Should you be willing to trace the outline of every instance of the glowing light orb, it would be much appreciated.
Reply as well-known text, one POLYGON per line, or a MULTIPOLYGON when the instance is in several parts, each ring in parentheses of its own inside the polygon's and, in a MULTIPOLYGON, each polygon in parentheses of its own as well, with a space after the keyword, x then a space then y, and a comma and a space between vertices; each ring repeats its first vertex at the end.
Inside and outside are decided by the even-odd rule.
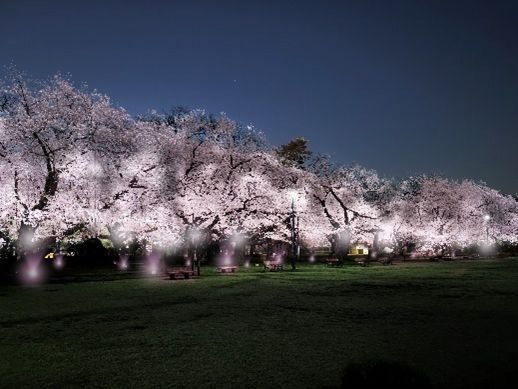
POLYGON ((38 274, 38 269, 35 267, 31 267, 30 269, 29 267, 28 274, 29 278, 34 279, 36 279, 37 278, 39 273, 38 274))
POLYGON ((484 218, 484 221, 488 222, 491 218, 492 217, 488 214, 485 214, 483 218, 484 218))
POLYGON ((309 262, 312 263, 316 262, 315 261, 315 256, 313 255, 312 254, 309 258, 309 262))

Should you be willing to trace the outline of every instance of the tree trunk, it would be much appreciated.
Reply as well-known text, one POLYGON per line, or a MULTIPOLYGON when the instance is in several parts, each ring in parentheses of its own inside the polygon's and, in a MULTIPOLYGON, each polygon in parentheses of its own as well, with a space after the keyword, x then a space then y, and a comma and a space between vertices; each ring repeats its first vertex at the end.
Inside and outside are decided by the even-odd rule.
POLYGON ((332 247, 332 251, 336 257, 340 259, 345 260, 349 251, 351 242, 351 234, 347 231, 340 231, 332 235, 331 241, 332 247))

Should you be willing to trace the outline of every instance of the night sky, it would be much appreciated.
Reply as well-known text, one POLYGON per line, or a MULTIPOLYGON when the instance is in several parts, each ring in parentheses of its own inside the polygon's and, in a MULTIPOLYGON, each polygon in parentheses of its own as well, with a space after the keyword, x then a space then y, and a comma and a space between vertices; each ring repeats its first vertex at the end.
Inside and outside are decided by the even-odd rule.
POLYGON ((72 75, 73 80, 110 95, 115 103, 135 115, 153 109, 160 111, 179 105, 226 113, 237 121, 254 124, 274 144, 281 144, 297 136, 305 136, 315 152, 327 153, 340 163, 357 163, 376 170, 385 177, 401 177, 423 173, 436 173, 455 178, 473 178, 508 193, 518 193, 518 1, 386 1, 151 1, 104 1, 0 0, 0 65, 14 65, 34 78, 45 79, 58 72, 72 75))

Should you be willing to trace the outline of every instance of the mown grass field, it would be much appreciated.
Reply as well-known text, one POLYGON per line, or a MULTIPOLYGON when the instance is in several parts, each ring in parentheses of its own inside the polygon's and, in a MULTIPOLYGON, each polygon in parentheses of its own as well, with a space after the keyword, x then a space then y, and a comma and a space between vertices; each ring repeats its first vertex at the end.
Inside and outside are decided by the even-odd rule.
POLYGON ((342 371, 349 362, 375 358, 397 361, 412 365, 428 376, 434 387, 459 387, 506 378, 518 364, 518 259, 488 261, 406 264, 387 266, 328 268, 322 265, 303 266, 296 272, 263 273, 257 268, 241 269, 236 275, 219 275, 211 268, 204 268, 202 279, 185 281, 137 278, 133 275, 109 274, 83 274, 64 283, 53 283, 37 287, 0 286, 0 387, 188 387, 192 388, 235 387, 331 388, 339 385, 342 371))

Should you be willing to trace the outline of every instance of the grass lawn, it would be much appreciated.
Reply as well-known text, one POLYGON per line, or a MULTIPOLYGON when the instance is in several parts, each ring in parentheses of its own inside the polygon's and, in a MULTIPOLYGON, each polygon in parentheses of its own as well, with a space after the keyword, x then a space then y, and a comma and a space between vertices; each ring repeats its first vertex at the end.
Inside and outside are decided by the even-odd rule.
POLYGON ((257 268, 241 269, 235 274, 218 276, 212 268, 204 268, 202 279, 183 281, 145 279, 115 273, 103 276, 85 274, 71 282, 49 284, 37 287, 0 286, 0 387, 192 387, 272 387, 305 388, 338 387, 343 368, 350 362, 371 358, 381 358, 410 364, 428 376, 435 387, 464 387, 476 382, 489 381, 503 377, 518 364, 518 259, 488 261, 424 263, 387 266, 328 268, 322 265, 302 266, 295 272, 264 273, 257 268))

